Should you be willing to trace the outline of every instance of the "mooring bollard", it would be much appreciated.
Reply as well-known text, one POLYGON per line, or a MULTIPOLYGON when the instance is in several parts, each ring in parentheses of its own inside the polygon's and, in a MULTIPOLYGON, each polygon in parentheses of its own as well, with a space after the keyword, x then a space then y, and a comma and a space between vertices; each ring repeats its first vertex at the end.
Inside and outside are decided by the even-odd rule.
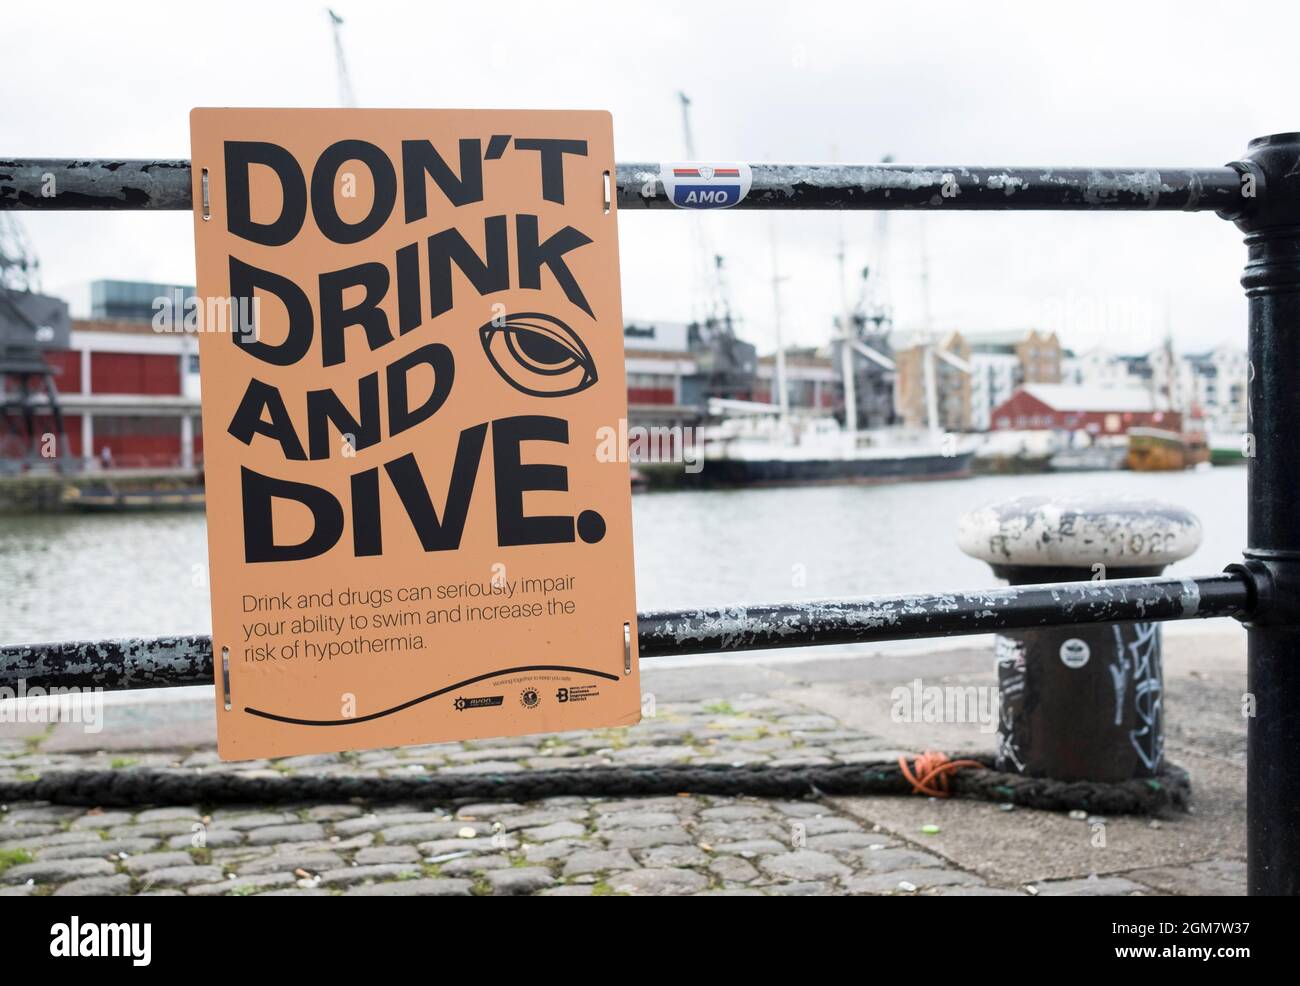
MULTIPOLYGON (((1164 745, 1162 705, 1161 626, 1156 622, 1056 626, 997 635, 996 652, 999 692, 998 767, 1006 771, 1065 780, 1118 781, 1154 775, 1161 769, 1164 745)), ((965 513, 959 524, 958 544, 965 553, 990 563, 995 575, 1015 585, 1089 579, 1108 580, 1157 576, 1168 564, 1188 556, 1201 544, 1201 526, 1195 515, 1180 507, 1150 499, 1101 494, 1060 497, 1020 496, 965 513)), ((1185 605, 1196 606, 1195 586, 1190 587, 1185 605)))

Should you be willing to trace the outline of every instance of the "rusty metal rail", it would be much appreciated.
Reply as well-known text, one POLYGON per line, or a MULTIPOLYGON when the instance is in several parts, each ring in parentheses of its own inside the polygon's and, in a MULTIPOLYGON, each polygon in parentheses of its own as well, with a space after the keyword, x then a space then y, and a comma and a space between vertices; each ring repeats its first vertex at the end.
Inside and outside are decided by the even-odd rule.
MULTIPOLYGON (((1210 211, 1234 218, 1252 201, 1241 193, 1245 164, 1204 169, 1130 168, 979 167, 890 164, 761 164, 750 165, 754 179, 749 193, 735 208, 799 210, 832 209, 883 210, 920 209, 995 211, 1000 210, 1210 211)), ((192 206, 191 162, 183 159, 114 160, 66 159, 0 159, 0 209, 55 211, 80 210, 189 210, 192 206)), ((617 202, 620 209, 675 209, 665 194, 657 163, 622 163, 616 166, 617 202)))

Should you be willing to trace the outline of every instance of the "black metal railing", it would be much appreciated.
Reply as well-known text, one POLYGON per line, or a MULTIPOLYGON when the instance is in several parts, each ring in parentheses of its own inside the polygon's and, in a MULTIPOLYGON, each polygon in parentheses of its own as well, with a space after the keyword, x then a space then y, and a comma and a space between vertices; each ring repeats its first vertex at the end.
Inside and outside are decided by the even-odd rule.
MULTIPOLYGON (((1082 623, 1236 617, 1248 630, 1248 688, 1254 698, 1254 714, 1247 721, 1248 887, 1255 894, 1300 894, 1300 640, 1300 301, 1300 132, 1254 139, 1242 160, 1211 168, 985 168, 954 166, 754 164, 751 192, 737 207, 759 209, 1176 211, 1213 212, 1236 222, 1245 233, 1249 260, 1242 280, 1248 299, 1248 425, 1253 453, 1248 459, 1248 541, 1242 562, 1215 576, 1067 583, 967 592, 641 614, 639 640, 642 657, 931 637, 1082 623)), ((0 210, 189 210, 194 180, 188 160, 0 160, 0 210)), ((0 647, 0 683, 131 688, 211 683, 214 669, 210 637, 185 637, 0 647)), ((672 209, 654 164, 617 165, 617 202, 621 209, 672 209)))
MULTIPOLYGON (((1019 630, 1048 626, 1226 617, 1243 618, 1251 611, 1251 581, 1239 571, 1203 577, 1092 581, 936 594, 921 594, 638 613, 638 653, 643 658, 916 639, 1019 630)), ((209 635, 176 636, 0 646, 0 687, 57 688, 85 687, 117 690, 209 684, 214 682, 214 651, 209 635)))

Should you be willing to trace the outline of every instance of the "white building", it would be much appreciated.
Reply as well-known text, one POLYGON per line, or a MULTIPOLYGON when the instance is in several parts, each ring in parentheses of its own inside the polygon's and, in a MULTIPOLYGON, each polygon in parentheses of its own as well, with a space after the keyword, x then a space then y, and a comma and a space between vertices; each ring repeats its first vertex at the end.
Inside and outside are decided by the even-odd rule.
POLYGON ((1100 389, 1144 387, 1159 408, 1191 412, 1202 418, 1211 432, 1239 432, 1245 428, 1248 360, 1244 349, 1228 344, 1222 344, 1206 352, 1171 355, 1167 347, 1162 346, 1140 355, 1124 355, 1099 347, 1080 353, 1070 353, 1063 359, 1062 376, 1064 382, 1100 389))
POLYGON ((989 431, 992 426, 992 410, 1008 399, 1020 384, 1022 374, 1020 358, 1015 353, 983 352, 973 349, 969 355, 971 395, 971 428, 976 431, 989 431))

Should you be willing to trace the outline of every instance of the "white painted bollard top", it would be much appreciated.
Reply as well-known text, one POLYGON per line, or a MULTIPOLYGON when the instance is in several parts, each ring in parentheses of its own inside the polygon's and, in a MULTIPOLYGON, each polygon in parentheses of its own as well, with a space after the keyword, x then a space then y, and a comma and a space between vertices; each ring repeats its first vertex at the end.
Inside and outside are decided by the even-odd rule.
POLYGON ((1089 493, 1072 495, 1025 495, 997 502, 964 514, 958 524, 958 544, 963 552, 1000 568, 1024 566, 1086 568, 1099 564, 1118 569, 1159 567, 1190 556, 1202 542, 1202 527, 1197 517, 1185 508, 1167 502, 1133 495, 1089 493))

